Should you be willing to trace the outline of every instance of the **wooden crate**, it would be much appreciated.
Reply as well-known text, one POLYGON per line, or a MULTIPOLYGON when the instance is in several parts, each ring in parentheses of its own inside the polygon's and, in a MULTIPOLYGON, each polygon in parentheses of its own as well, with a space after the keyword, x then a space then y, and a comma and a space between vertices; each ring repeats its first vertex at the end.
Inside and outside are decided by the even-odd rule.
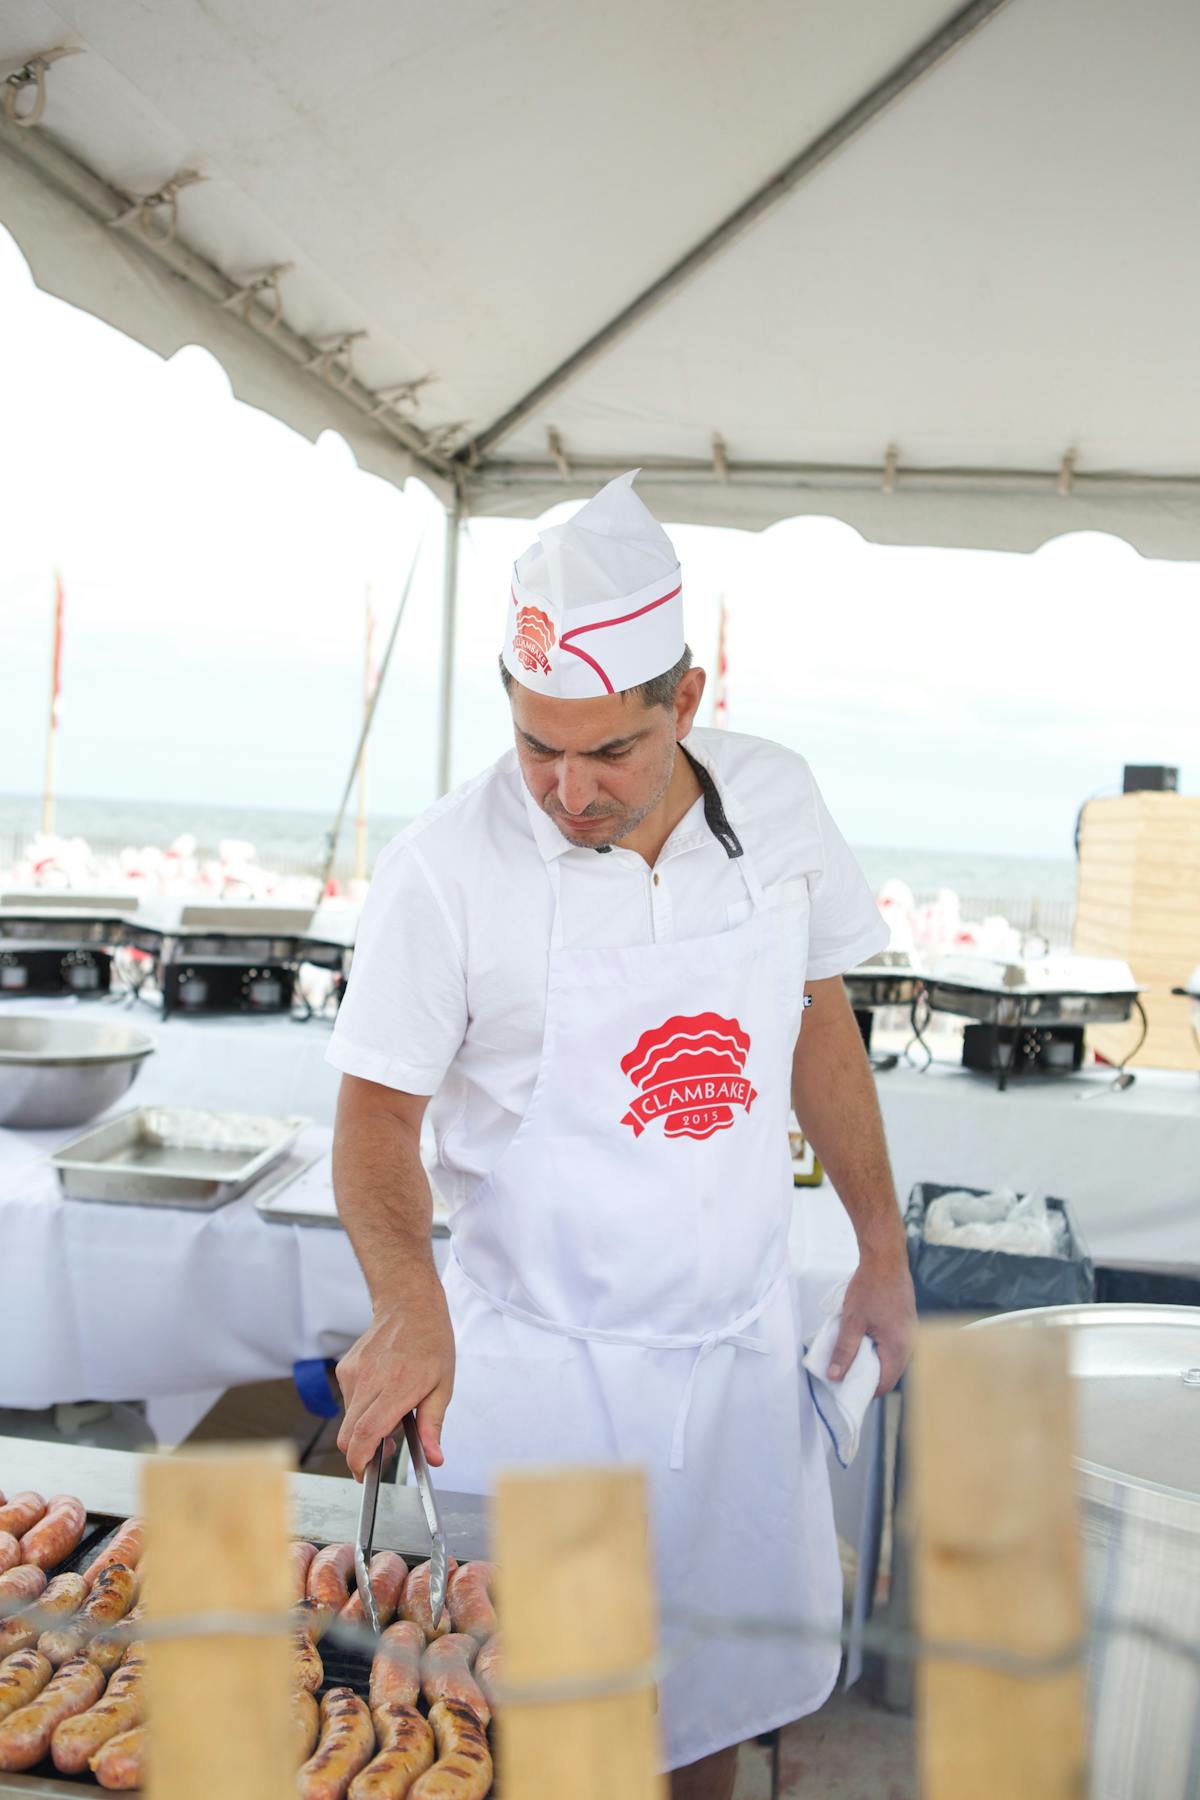
MULTIPOLYGON (((1077 900, 1073 947, 1077 953, 1119 958, 1129 964, 1137 981, 1149 990, 1143 997, 1150 1025, 1147 1041, 1134 1060, 1140 1065, 1176 1069, 1200 1069, 1200 1053, 1190 1027, 1187 1001, 1170 995, 1200 962, 1200 798, 1146 791, 1090 801, 1082 815, 1077 900)), ((1136 1041, 1140 1027, 1136 1023, 1101 1026, 1089 1030, 1090 1045, 1111 1061, 1120 1062, 1136 1041)))

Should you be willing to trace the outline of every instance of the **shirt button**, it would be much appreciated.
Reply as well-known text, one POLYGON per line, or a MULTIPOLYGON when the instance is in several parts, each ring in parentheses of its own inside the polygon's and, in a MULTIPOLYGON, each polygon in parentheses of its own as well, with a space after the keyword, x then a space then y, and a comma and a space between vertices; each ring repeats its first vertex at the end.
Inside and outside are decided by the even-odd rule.
POLYGON ((660 884, 660 875, 656 871, 653 875, 653 883, 657 888, 660 884))

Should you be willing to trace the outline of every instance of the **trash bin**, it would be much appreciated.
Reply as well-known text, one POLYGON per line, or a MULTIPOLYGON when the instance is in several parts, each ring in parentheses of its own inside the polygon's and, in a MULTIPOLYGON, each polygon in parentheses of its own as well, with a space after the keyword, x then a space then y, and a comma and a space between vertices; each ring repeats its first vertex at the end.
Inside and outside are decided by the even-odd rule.
POLYGON ((984 1197, 988 1190, 920 1182, 912 1188, 905 1214, 908 1254, 919 1314, 954 1312, 979 1315, 1038 1307, 1092 1302, 1094 1295, 1095 1273, 1065 1200, 1047 1197, 1046 1210, 1060 1214, 1065 1227, 1065 1256, 1035 1255, 928 1242, 924 1235, 925 1214, 931 1202, 949 1192, 984 1197))

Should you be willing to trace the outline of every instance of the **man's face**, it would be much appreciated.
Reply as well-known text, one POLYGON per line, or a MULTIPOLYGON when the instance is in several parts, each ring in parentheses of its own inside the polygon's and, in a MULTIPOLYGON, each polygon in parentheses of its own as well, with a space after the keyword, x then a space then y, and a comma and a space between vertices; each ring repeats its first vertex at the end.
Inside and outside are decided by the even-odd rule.
POLYGON ((692 675, 704 679, 698 670, 684 676, 675 708, 647 707, 637 695, 568 700, 545 698, 519 684, 512 685, 511 700, 516 747, 522 774, 530 794, 573 846, 595 848, 617 843, 631 834, 664 797, 673 773, 677 738, 690 728, 699 694, 691 702, 692 675))

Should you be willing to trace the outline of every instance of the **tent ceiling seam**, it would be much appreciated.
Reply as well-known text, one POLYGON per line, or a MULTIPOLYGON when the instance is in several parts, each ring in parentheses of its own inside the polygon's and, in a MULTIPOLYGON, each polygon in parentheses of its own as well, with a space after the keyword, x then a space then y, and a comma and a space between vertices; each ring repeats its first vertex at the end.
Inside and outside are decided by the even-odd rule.
POLYGON ((775 207, 994 16, 1009 0, 970 0, 884 76, 727 217, 519 399, 457 454, 462 461, 472 457, 486 467, 487 453, 643 319, 728 248, 730 244, 775 207))
MULTIPOLYGON (((419 383, 402 383, 374 393, 356 379, 347 359, 351 339, 365 334, 346 332, 318 340, 302 336, 280 321, 273 304, 256 305, 242 284, 232 280, 175 235, 134 229, 122 233, 126 242, 182 280, 217 310, 229 310, 294 367, 311 372, 388 437, 402 446, 422 469, 443 481, 455 479, 452 461, 443 449, 429 444, 421 431, 395 415, 395 396, 419 383)), ((143 206, 160 203, 160 195, 133 197, 121 193, 41 128, 19 130, 0 116, 0 148, 29 167, 95 221, 111 227, 137 221, 143 206)), ((161 191, 161 198, 171 202, 168 182, 161 191)))

